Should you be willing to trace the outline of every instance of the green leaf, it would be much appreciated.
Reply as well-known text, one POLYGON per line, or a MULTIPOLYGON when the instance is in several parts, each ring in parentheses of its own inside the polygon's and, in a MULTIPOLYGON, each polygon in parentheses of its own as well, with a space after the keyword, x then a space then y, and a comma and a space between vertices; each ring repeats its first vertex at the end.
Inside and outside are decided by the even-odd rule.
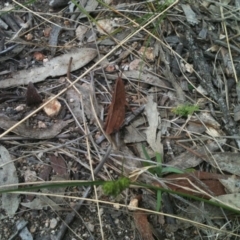
MULTIPOLYGON (((142 144, 142 148, 144 155, 147 160, 151 160, 151 159, 147 151, 146 152, 146 148, 144 144, 142 144)), ((149 166, 149 165, 148 164, 148 166, 149 166)))
POLYGON ((162 174, 162 158, 160 153, 156 152, 155 154, 156 156, 156 160, 158 164, 156 168, 154 168, 158 176, 161 176, 162 174))
POLYGON ((185 172, 181 170, 173 167, 165 167, 162 169, 162 173, 177 173, 181 174, 185 172))
POLYGON ((161 190, 157 190, 157 202, 156 211, 159 212, 161 208, 162 195, 162 191, 161 190))

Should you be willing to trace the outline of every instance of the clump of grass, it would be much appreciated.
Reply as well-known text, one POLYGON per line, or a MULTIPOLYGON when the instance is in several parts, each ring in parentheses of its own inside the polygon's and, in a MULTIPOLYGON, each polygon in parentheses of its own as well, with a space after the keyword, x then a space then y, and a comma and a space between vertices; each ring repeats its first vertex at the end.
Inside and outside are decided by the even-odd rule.
POLYGON ((108 181, 103 184, 103 190, 106 195, 111 195, 116 196, 122 192, 124 190, 129 187, 130 183, 130 179, 126 178, 127 177, 123 177, 115 181, 108 181))
POLYGON ((184 105, 180 105, 175 108, 172 109, 172 112, 178 115, 184 117, 188 117, 186 116, 191 115, 195 112, 199 111, 199 106, 195 105, 185 104, 184 105))

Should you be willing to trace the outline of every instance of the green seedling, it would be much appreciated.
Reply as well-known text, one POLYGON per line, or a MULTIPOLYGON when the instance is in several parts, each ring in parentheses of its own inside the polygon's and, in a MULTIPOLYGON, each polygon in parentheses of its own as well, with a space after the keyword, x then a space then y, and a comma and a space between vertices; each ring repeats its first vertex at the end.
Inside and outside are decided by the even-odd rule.
POLYGON ((172 112, 178 115, 184 117, 188 117, 186 116, 191 115, 195 112, 199 111, 199 107, 197 105, 183 104, 185 105, 180 105, 177 107, 172 109, 172 112))
POLYGON ((103 184, 103 190, 106 195, 111 195, 116 196, 122 192, 124 190, 129 187, 130 183, 130 179, 129 179, 125 177, 122 177, 115 181, 108 181, 103 184))
MULTIPOLYGON (((184 172, 176 168, 172 167, 162 167, 162 158, 160 153, 157 152, 155 153, 157 165, 151 165, 150 163, 144 162, 144 165, 147 166, 152 166, 152 168, 147 169, 153 174, 155 174, 160 177, 164 174, 167 173, 182 173, 184 172)), ((160 211, 161 207, 162 196, 162 192, 161 190, 157 190, 157 202, 156 211, 160 211)), ((151 159, 147 151, 146 152, 146 148, 143 144, 142 146, 142 149, 146 159, 148 160, 152 160, 151 159)))

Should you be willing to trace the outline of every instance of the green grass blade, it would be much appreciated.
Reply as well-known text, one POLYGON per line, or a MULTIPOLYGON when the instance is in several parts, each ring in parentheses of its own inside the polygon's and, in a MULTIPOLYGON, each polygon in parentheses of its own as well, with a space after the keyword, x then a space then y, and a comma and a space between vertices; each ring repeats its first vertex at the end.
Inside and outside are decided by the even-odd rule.
POLYGON ((161 208, 162 196, 162 191, 161 190, 157 190, 157 202, 156 211, 159 212, 161 208))

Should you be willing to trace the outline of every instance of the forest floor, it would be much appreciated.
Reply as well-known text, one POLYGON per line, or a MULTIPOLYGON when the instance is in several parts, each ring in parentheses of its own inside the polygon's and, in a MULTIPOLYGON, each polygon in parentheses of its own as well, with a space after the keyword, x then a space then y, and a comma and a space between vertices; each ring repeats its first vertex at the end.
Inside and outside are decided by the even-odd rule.
POLYGON ((240 74, 240 58, 239 1, 221 0, 164 1, 80 0, 30 0, 0 1, 0 194, 0 239, 68 240, 81 239, 140 239, 144 240, 159 239, 195 239, 240 239, 239 219, 240 207, 240 132, 239 128, 240 114, 240 86, 237 79, 240 74))

